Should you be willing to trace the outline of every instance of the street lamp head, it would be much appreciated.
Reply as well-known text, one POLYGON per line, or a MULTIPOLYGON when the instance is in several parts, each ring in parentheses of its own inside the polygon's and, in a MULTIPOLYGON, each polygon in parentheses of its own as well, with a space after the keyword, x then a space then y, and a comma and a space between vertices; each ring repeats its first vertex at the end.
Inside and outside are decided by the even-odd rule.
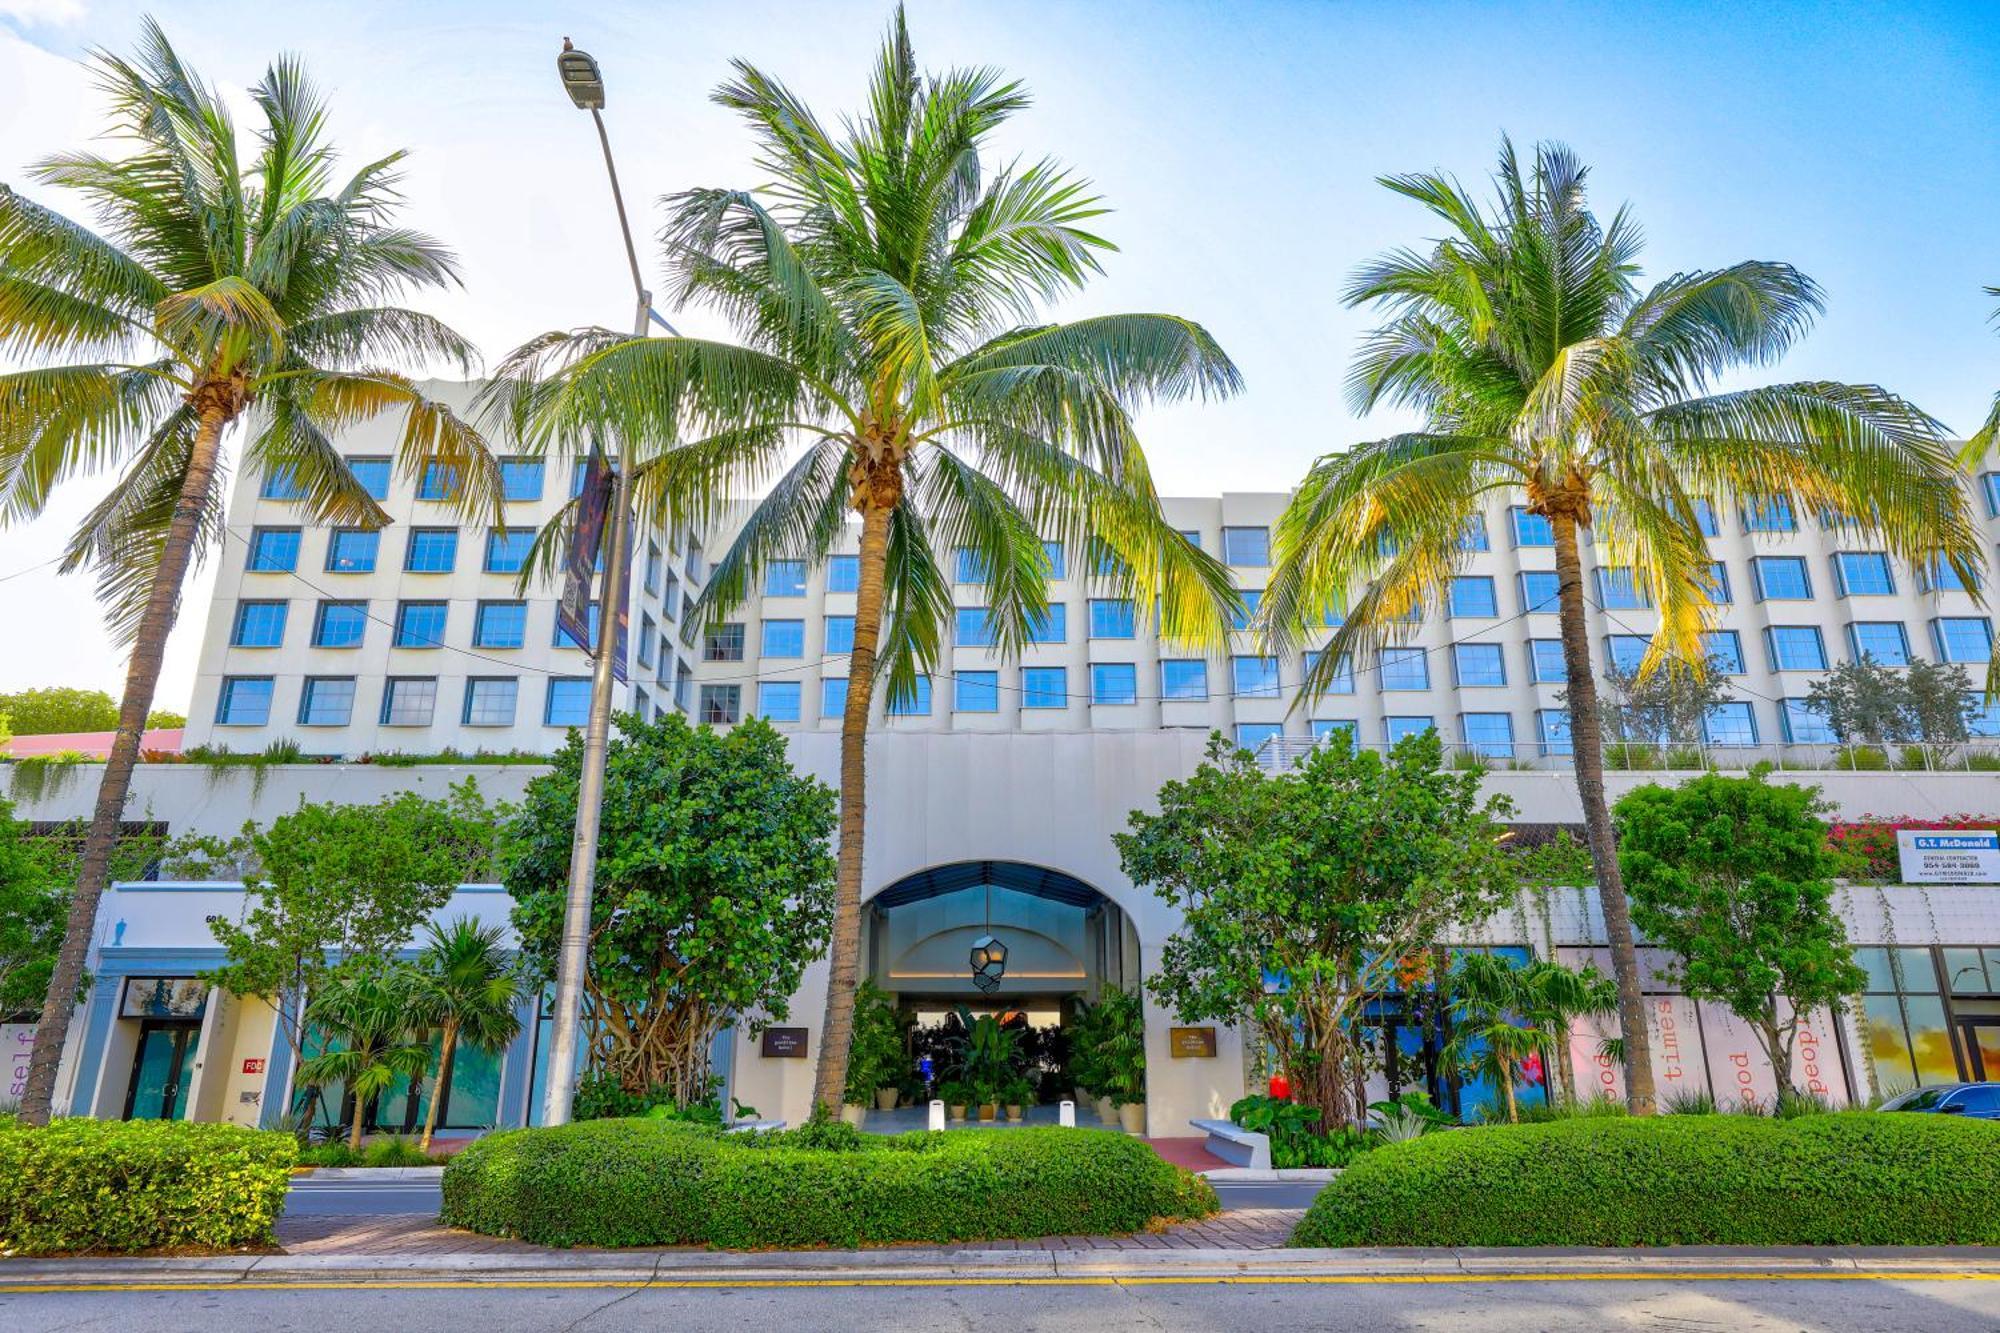
POLYGON ((594 111, 605 107, 605 89, 600 68, 594 58, 585 52, 574 48, 569 38, 564 37, 562 51, 558 57, 558 69, 565 89, 577 108, 594 111))

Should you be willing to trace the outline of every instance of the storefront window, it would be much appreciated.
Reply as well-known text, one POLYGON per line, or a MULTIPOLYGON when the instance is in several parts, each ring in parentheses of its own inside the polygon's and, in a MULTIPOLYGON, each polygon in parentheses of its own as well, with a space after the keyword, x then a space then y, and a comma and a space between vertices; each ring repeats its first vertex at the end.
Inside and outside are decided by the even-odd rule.
MULTIPOLYGON (((1930 952, 1920 947, 1864 947, 1855 949, 1855 960, 1868 973, 1867 991, 1862 1002, 1868 1048, 1872 1060, 1877 1093, 1886 1098, 1917 1087, 1956 1081, 1959 1076, 1950 1032, 1930 952)), ((1943 950, 1950 969, 1952 956, 1970 954, 1972 963, 1979 963, 1979 950, 1943 950)))

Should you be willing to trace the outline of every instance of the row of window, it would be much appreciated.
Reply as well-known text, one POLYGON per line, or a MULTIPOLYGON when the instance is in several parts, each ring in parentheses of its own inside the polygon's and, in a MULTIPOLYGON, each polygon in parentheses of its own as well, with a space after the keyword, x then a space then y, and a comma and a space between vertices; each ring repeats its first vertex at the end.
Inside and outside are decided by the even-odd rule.
MULTIPOLYGON (((502 498, 509 502, 533 502, 542 499, 546 466, 542 458, 508 457, 498 460, 502 498)), ((388 499, 394 460, 385 456, 345 458, 350 472, 370 497, 380 502, 388 499)), ((441 503, 458 497, 458 470, 443 462, 428 462, 423 466, 416 487, 416 500, 441 503)), ((279 465, 267 468, 260 489, 261 499, 277 501, 296 501, 304 498, 304 492, 291 465, 279 465)), ((570 497, 580 495, 586 471, 586 464, 578 463, 572 467, 570 497)))
MULTIPOLYGON (((301 682, 296 714, 298 726, 343 727, 352 723, 360 682, 353 676, 306 676, 301 682)), ((377 721, 384 726, 427 727, 435 722, 440 690, 437 677, 388 677, 383 682, 377 721)), ((462 726, 507 727, 515 724, 521 684, 515 676, 471 677, 464 682, 459 717, 462 726)), ((225 726, 261 727, 270 724, 277 683, 272 676, 225 676, 218 698, 216 723, 225 726)), ((589 677, 548 677, 543 694, 542 723, 552 727, 581 727, 587 722, 591 685, 589 677)))
MULTIPOLYGON (((440 600, 400 600, 395 605, 390 631, 392 647, 431 650, 445 646, 452 602, 440 600)), ((310 641, 313 648, 352 649, 362 647, 371 618, 369 601, 324 599, 315 603, 310 641)), ((471 647, 483 649, 520 649, 527 643, 529 605, 521 600, 484 600, 474 603, 471 647)), ((230 640, 233 648, 275 649, 283 646, 291 603, 283 600, 245 600, 238 603, 230 640)), ((641 665, 652 665, 653 620, 642 616, 641 665)), ((573 649, 581 647, 552 617, 552 646, 573 649)), ((600 621, 600 604, 591 602, 588 612, 588 631, 593 645, 600 621)))
MULTIPOLYGON (((460 533, 456 527, 412 527, 405 530, 402 569, 410 573, 451 573, 456 569, 460 533)), ((324 569, 332 574, 367 574, 377 569, 383 530, 336 528, 329 530, 324 569)), ((300 527, 257 527, 252 530, 246 568, 254 573, 293 573, 298 569, 303 537, 300 527)), ((536 533, 532 529, 494 527, 487 531, 482 568, 489 574, 517 574, 524 568, 536 533)))

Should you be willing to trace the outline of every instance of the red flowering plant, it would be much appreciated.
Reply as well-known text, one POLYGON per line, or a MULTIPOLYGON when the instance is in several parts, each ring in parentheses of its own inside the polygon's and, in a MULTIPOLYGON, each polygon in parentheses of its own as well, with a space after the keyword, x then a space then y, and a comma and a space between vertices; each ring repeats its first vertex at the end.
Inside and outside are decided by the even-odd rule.
POLYGON ((1940 818, 1890 817, 1863 815, 1851 820, 1834 821, 1829 828, 1828 838, 1831 848, 1841 859, 1841 876, 1855 882, 1896 883, 1901 879, 1897 832, 1904 830, 1990 829, 2000 825, 2000 817, 1957 814, 1940 818))

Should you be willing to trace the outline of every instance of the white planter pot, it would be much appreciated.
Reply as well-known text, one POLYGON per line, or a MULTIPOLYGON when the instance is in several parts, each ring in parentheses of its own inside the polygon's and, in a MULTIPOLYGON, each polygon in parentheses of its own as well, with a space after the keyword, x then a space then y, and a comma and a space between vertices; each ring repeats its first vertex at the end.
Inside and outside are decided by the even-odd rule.
POLYGON ((843 1104, 840 1113, 841 1120, 857 1129, 862 1128, 865 1122, 867 1110, 866 1106, 851 1104, 843 1104))
POLYGON ((1129 1103, 1117 1108, 1120 1127, 1129 1135, 1143 1135, 1146 1128, 1146 1112, 1144 1103, 1129 1103))
POLYGON ((887 1112, 896 1108, 899 1098, 899 1091, 892 1087, 878 1089, 876 1093, 876 1109, 887 1112))

